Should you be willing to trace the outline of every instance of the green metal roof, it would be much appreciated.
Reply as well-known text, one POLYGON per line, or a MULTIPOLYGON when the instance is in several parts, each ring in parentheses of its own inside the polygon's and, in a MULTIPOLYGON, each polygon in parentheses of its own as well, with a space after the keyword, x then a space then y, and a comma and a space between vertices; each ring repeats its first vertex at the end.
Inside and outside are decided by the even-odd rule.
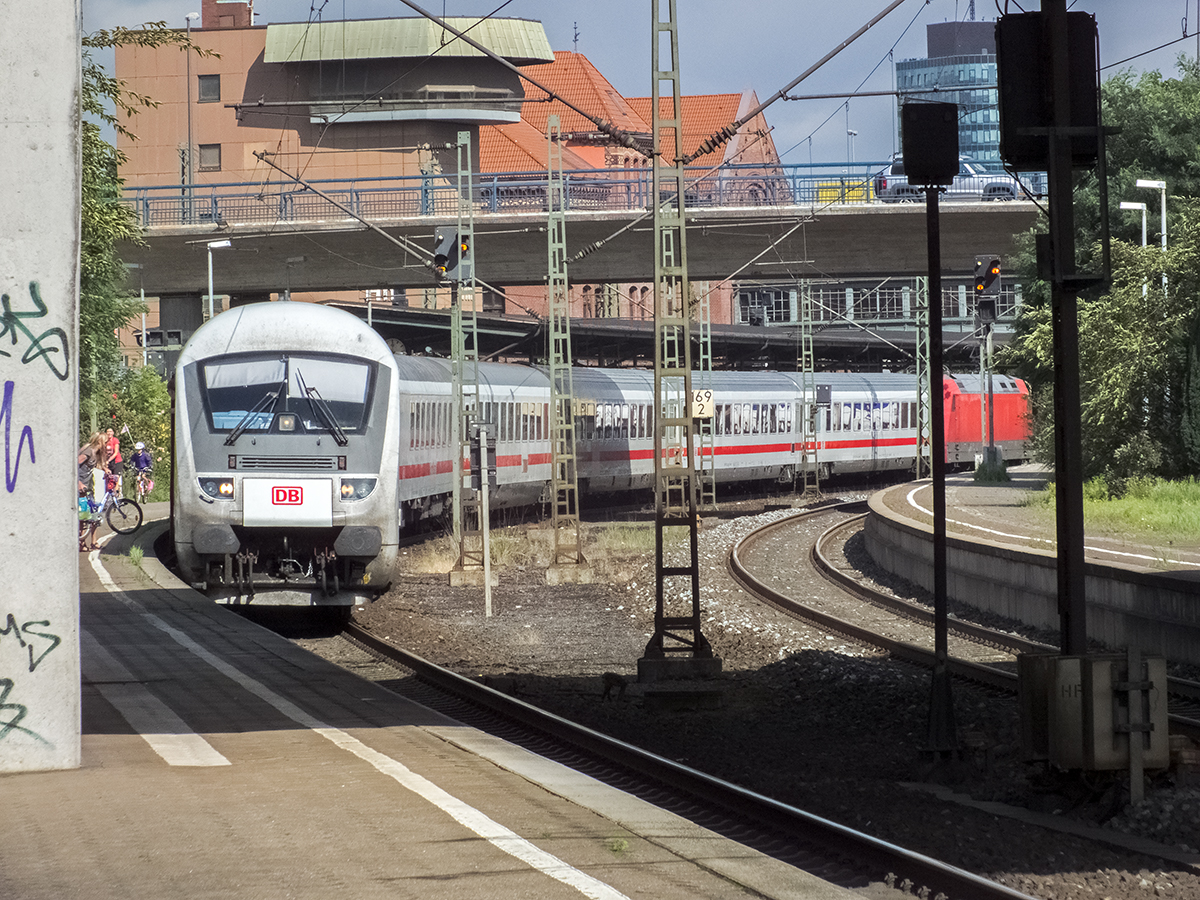
MULTIPOLYGON (((372 20, 352 20, 317 23, 268 24, 264 61, 268 63, 391 58, 422 58, 433 55, 448 58, 484 58, 483 53, 426 18, 391 18, 372 20)), ((553 62, 554 55, 541 22, 521 19, 452 17, 444 20, 451 26, 515 65, 524 65, 553 62)))

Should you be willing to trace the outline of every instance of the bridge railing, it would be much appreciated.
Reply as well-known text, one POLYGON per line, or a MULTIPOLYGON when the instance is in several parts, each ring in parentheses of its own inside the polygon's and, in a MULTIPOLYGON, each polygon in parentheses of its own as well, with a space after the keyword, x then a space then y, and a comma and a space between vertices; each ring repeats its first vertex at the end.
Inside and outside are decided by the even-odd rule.
MULTIPOLYGON (((121 202, 133 209, 142 225, 149 229, 203 223, 234 224, 333 221, 351 218, 339 205, 368 220, 394 219, 424 216, 446 218, 456 215, 459 203, 453 178, 443 175, 314 180, 310 184, 337 204, 296 183, 221 183, 186 186, 178 184, 124 188, 121 202)), ((740 165, 690 170, 684 203, 690 208, 807 207, 874 202, 873 178, 887 163, 863 162, 776 166, 740 165)), ((567 211, 646 212, 652 203, 652 181, 649 169, 581 170, 564 172, 567 211)), ((478 173, 473 180, 478 214, 538 212, 546 210, 547 182, 544 173, 478 173)), ((670 203, 672 197, 665 195, 659 200, 670 203)))

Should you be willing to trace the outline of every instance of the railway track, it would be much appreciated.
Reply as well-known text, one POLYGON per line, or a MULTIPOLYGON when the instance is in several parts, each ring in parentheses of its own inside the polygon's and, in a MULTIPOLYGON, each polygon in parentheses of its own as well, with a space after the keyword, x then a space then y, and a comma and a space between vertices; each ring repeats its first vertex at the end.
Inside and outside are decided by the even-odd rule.
MULTIPOLYGON (((813 623, 859 643, 885 650, 895 658, 932 670, 935 658, 932 648, 933 612, 928 606, 902 599, 862 581, 835 565, 825 551, 848 530, 859 528, 866 515, 866 501, 856 501, 809 511, 768 524, 744 537, 731 553, 730 566, 734 576, 744 588, 785 613, 813 623), (831 582, 871 607, 928 629, 929 646, 897 639, 881 632, 875 622, 864 624, 863 619, 853 620, 805 602, 755 576, 752 565, 742 561, 757 543, 784 533, 802 519, 816 515, 841 515, 811 546, 808 555, 813 568, 831 582)), ((1021 653, 1056 652, 1058 648, 952 617, 948 633, 960 643, 997 650, 1014 658, 1021 653)), ((955 656, 953 643, 948 667, 954 677, 995 690, 1016 694, 1018 689, 1015 663, 1002 661, 987 663, 955 656)), ((1172 732, 1200 738, 1200 682, 1170 677, 1168 681, 1168 708, 1172 732)))
POLYGON ((1024 898, 1028 895, 779 802, 581 726, 426 661, 351 623, 342 637, 403 674, 390 688, 417 702, 563 764, 828 881, 851 889, 882 882, 920 895, 950 900, 1024 898))

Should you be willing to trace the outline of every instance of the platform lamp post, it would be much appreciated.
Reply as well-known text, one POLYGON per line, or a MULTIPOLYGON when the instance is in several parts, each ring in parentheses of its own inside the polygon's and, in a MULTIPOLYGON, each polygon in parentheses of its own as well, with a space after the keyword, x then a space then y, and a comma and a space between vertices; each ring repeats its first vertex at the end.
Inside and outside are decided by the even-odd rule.
POLYGON ((224 240, 212 241, 207 243, 208 258, 208 294, 207 303, 208 319, 212 319, 214 315, 213 267, 213 250, 227 248, 231 247, 231 240, 226 239, 224 240))
MULTIPOLYGON (((190 50, 185 50, 186 70, 186 112, 187 130, 186 167, 186 200, 187 204, 185 222, 189 224, 192 220, 194 207, 193 200, 194 169, 193 154, 191 87, 191 68, 190 64, 191 56, 190 50)), ((186 37, 190 46, 190 31, 192 22, 200 18, 200 13, 192 12, 186 15, 186 37)))
MULTIPOLYGON (((1144 203, 1132 202, 1121 202, 1119 207, 1123 210, 1140 210, 1142 223, 1141 245, 1144 249, 1147 245, 1147 205, 1144 203)), ((1147 285, 1143 283, 1143 297, 1147 296, 1147 285)))
MULTIPOLYGON (((1139 179, 1135 182, 1137 187, 1142 188, 1159 189, 1161 199, 1161 247, 1165 255, 1167 248, 1166 192, 1166 183, 1162 180, 1155 180, 1139 179)), ((1164 295, 1167 289, 1167 276, 1165 270, 1162 276, 1164 295)))

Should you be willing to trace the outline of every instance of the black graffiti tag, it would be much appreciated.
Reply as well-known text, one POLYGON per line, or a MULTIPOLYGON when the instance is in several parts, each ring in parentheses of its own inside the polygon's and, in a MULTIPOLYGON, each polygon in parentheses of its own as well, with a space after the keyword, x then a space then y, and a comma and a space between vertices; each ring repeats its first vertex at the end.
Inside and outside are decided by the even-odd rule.
POLYGON ((19 627, 14 617, 10 612, 0 630, 0 638, 10 635, 16 638, 21 647, 27 650, 29 658, 29 671, 33 672, 46 656, 62 643, 62 639, 57 635, 43 631, 35 630, 35 626, 41 628, 48 628, 50 624, 49 620, 29 621, 19 627), (39 638, 48 641, 49 645, 35 654, 35 644, 41 642, 26 638, 39 638))
POLYGON ((14 731, 26 734, 49 746, 53 746, 51 743, 32 730, 19 726, 20 722, 26 717, 28 710, 24 705, 6 702, 8 697, 14 686, 12 679, 0 678, 0 740, 5 739, 9 733, 14 731), (3 718, 3 714, 10 709, 13 713, 12 717, 6 721, 3 718))
MULTIPOLYGON (((40 296, 40 289, 37 282, 29 282, 29 292, 36 309, 32 311, 16 312, 11 309, 11 297, 7 294, 0 295, 0 341, 8 334, 13 347, 17 345, 22 335, 32 342, 21 358, 22 364, 26 364, 41 357, 60 381, 65 381, 69 374, 68 340, 65 331, 58 327, 50 328, 35 337, 23 320, 46 317, 48 309, 40 296)), ((11 353, 0 349, 0 356, 11 357, 11 353)))

